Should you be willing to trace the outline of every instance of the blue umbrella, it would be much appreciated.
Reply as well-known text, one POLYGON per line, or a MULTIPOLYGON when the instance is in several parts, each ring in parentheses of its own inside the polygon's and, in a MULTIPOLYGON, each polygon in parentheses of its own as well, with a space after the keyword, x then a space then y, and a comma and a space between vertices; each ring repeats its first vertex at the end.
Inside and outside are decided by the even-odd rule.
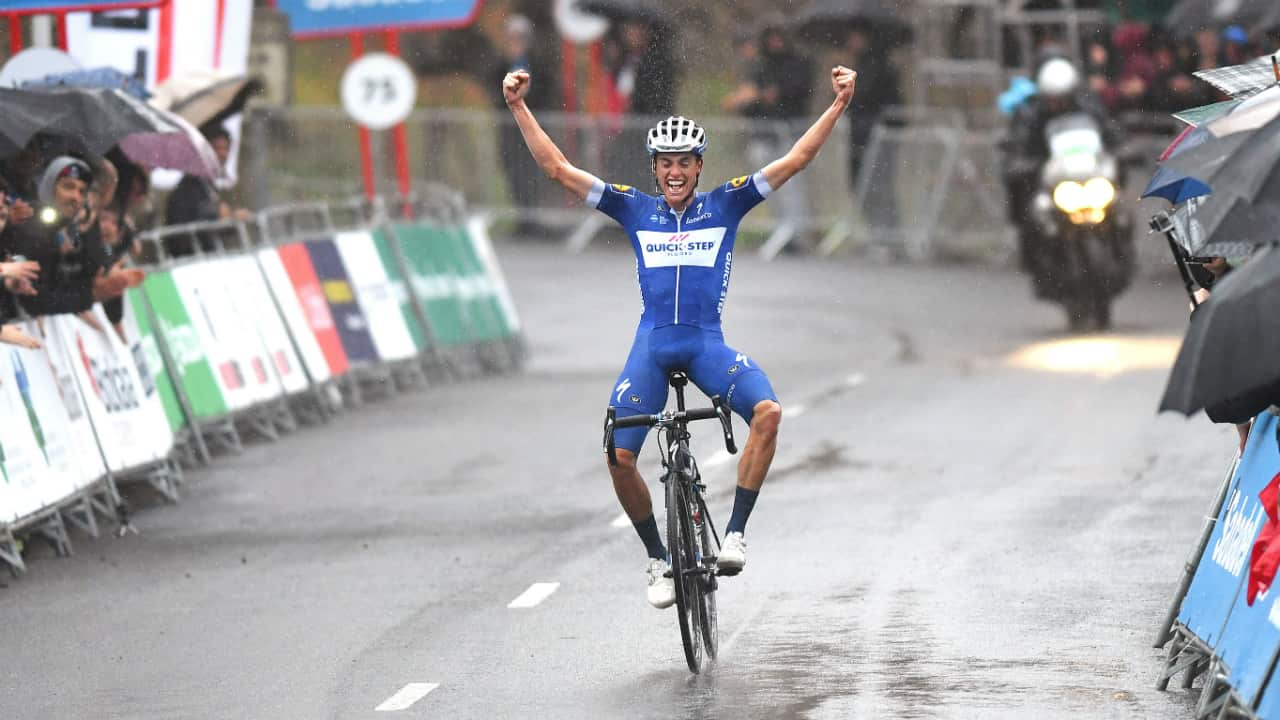
POLYGON ((90 88, 114 88, 119 89, 140 100, 146 100, 151 96, 141 81, 132 76, 110 67, 91 68, 47 75, 43 78, 23 82, 23 87, 35 87, 68 86, 90 88))
MULTIPOLYGON (((1141 198, 1160 197, 1174 204, 1180 203, 1192 198, 1210 194, 1213 189, 1207 184, 1191 176, 1161 164, 1142 193, 1141 198)), ((1188 127, 1161 159, 1166 160, 1202 144, 1215 136, 1202 126, 1188 127)))

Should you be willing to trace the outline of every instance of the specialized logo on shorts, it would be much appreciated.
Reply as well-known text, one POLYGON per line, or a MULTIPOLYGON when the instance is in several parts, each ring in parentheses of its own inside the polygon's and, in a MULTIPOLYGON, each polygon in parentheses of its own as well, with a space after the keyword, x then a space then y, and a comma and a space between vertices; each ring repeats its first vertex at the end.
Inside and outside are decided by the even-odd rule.
POLYGON ((612 188, 618 193, 630 196, 634 196, 634 189, 632 186, 621 184, 612 184, 612 188))
POLYGON ((616 392, 617 401, 620 405, 622 401, 622 394, 631 387, 630 378, 626 378, 615 388, 616 392))
POLYGON ((683 265, 710 267, 715 265, 726 230, 725 226, 692 230, 681 233, 671 233, 652 231, 636 231, 636 237, 639 242, 645 267, 650 268, 683 265))
POLYGON ((727 187, 732 190, 740 189, 745 186, 750 177, 751 176, 741 176, 731 180, 727 183, 727 187))

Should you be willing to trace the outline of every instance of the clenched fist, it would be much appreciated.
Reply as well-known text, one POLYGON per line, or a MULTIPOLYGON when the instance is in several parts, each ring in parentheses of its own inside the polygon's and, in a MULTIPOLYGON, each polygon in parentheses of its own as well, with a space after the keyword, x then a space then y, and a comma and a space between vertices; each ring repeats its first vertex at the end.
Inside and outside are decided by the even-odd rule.
POLYGON ((835 66, 831 72, 833 90, 839 100, 847 103, 852 99, 856 83, 857 73, 849 68, 842 66, 835 66))
POLYGON ((530 75, 528 71, 524 70, 517 70, 507 74, 504 79, 503 84, 503 92, 506 103, 510 105, 522 100, 527 94, 530 84, 530 75))

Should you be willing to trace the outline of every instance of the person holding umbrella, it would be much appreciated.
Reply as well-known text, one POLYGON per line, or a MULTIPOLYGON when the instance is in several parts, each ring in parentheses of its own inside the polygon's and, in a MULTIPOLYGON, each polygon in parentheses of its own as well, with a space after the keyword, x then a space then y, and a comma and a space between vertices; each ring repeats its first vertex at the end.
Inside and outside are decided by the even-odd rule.
MULTIPOLYGON (((647 132, 648 169, 658 195, 650 196, 627 184, 609 184, 572 164, 541 127, 524 101, 532 78, 526 70, 507 74, 501 90, 530 151, 545 174, 577 197, 619 222, 629 234, 635 252, 643 309, 632 350, 607 402, 622 417, 659 412, 666 405, 668 372, 682 369, 705 394, 723 396, 731 409, 749 423, 749 433, 740 462, 733 510, 717 562, 721 574, 734 574, 745 568, 745 527, 773 459, 782 409, 765 373, 752 357, 725 344, 720 321, 728 291, 736 229, 744 215, 809 165, 817 155, 853 98, 857 73, 839 65, 831 70, 832 103, 784 155, 758 170, 701 193, 697 191, 708 141, 704 129, 685 117, 668 117, 647 132)), ((617 465, 609 465, 615 491, 647 552, 648 602, 659 609, 674 604, 675 590, 666 551, 655 520, 650 493, 635 464, 647 431, 631 427, 616 434, 617 465)))

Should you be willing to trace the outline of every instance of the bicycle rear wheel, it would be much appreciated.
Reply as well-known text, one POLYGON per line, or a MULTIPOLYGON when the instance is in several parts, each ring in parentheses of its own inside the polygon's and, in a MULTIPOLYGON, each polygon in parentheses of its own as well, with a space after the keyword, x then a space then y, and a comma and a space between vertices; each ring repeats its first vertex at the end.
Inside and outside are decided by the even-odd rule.
POLYGON ((701 521, 695 523, 701 548, 701 556, 703 563, 708 565, 708 572, 700 578, 701 586, 700 618, 702 627, 702 637, 707 656, 711 659, 716 659, 718 652, 718 611, 715 591, 718 587, 718 578, 711 569, 709 559, 715 556, 718 550, 713 544, 707 507, 701 493, 695 493, 696 518, 701 521))
POLYGON ((698 574, 687 572, 701 567, 694 536, 686 492, 677 473, 670 473, 666 479, 666 505, 668 550, 671 555, 671 565, 674 582, 679 623, 686 660, 690 671, 696 674, 700 672, 703 653, 703 643, 701 637, 701 580, 698 574))

